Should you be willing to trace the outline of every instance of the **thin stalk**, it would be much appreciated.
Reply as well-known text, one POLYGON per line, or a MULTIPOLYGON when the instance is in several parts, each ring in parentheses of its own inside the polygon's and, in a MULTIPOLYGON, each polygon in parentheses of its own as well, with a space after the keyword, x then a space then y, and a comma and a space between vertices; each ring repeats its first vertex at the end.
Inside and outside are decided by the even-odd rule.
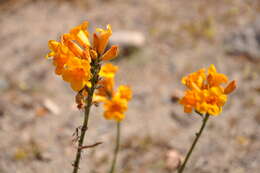
POLYGON ((210 115, 208 114, 207 113, 203 119, 203 122, 201 127, 198 133, 196 133, 196 137, 192 144, 191 149, 190 147, 189 151, 186 156, 184 162, 181 166, 178 171, 178 173, 182 173, 190 156, 192 154, 193 150, 195 147, 203 131, 208 120, 210 115))
POLYGON ((79 168, 80 158, 81 160, 81 155, 83 148, 82 148, 86 132, 88 128, 88 123, 90 111, 92 105, 93 95, 99 79, 99 73, 100 69, 99 58, 91 63, 91 72, 93 76, 91 80, 91 88, 88 89, 88 96, 86 100, 86 105, 84 109, 84 119, 83 124, 81 130, 80 137, 78 143, 78 147, 76 157, 74 163, 73 161, 74 170, 73 168, 73 173, 77 173, 79 168))
POLYGON ((116 164, 117 156, 119 151, 120 145, 120 122, 117 122, 117 131, 116 142, 116 146, 114 152, 114 157, 111 165, 111 169, 110 169, 109 173, 114 173, 115 168, 116 164))

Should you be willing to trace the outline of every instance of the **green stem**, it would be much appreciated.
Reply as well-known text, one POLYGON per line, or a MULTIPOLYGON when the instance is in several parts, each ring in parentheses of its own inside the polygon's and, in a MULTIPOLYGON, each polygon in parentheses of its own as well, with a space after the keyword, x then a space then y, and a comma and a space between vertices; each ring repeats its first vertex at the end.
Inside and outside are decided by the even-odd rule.
POLYGON ((83 148, 82 148, 86 132, 88 128, 88 123, 90 111, 92 104, 93 97, 95 89, 99 79, 99 75, 100 67, 99 60, 95 60, 97 61, 93 61, 91 65, 91 72, 93 76, 91 80, 91 87, 88 91, 88 96, 86 100, 86 104, 84 114, 84 119, 83 124, 81 130, 80 137, 78 143, 78 147, 76 157, 74 163, 73 161, 74 170, 73 168, 73 173, 77 173, 79 168, 80 158, 81 160, 81 155, 83 148))
POLYGON ((114 157, 111 165, 111 169, 110 169, 109 173, 114 173, 115 168, 116 164, 117 156, 119 151, 120 141, 120 122, 117 122, 117 133, 116 142, 116 146, 114 152, 114 157))
POLYGON ((195 147, 203 131, 208 120, 210 115, 208 114, 206 114, 203 120, 202 126, 201 127, 198 133, 196 133, 196 137, 192 144, 191 149, 190 147, 189 151, 186 156, 184 162, 181 166, 178 171, 178 173, 182 173, 190 156, 192 154, 193 150, 195 147))

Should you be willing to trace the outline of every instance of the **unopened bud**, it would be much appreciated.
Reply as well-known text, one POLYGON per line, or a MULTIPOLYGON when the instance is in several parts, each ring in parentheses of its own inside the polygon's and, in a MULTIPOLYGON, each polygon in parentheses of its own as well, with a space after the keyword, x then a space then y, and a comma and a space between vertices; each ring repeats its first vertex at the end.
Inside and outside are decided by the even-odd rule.
POLYGON ((227 87, 224 89, 224 93, 226 94, 230 94, 232 92, 236 89, 236 82, 234 79, 233 81, 229 83, 227 87))

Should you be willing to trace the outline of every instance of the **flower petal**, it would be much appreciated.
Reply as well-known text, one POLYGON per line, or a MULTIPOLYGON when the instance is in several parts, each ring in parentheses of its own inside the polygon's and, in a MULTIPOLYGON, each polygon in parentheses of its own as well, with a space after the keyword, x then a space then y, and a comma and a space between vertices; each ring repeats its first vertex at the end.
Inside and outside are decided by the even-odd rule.
POLYGON ((64 34, 62 37, 65 45, 72 51, 75 56, 80 57, 82 58, 83 56, 83 50, 75 43, 71 40, 70 41, 70 37, 69 36, 64 34))
POLYGON ((118 46, 113 45, 102 57, 101 59, 104 60, 111 60, 115 58, 118 54, 118 49, 119 51, 118 46))
POLYGON ((86 30, 88 26, 88 22, 83 22, 81 25, 77 26, 72 29, 71 29, 70 33, 73 39, 77 41, 81 46, 85 48, 85 47, 89 47, 90 45, 89 38, 88 40, 89 35, 87 31, 86 30))
POLYGON ((234 79, 233 81, 229 83, 227 87, 224 89, 224 93, 226 94, 230 94, 232 92, 236 89, 236 82, 234 79))
POLYGON ((108 43, 109 39, 109 38, 112 34, 112 30, 110 25, 107 25, 107 30, 102 30, 104 29, 97 28, 96 31, 100 33, 98 36, 98 45, 97 50, 99 54, 102 54, 104 51, 108 43))

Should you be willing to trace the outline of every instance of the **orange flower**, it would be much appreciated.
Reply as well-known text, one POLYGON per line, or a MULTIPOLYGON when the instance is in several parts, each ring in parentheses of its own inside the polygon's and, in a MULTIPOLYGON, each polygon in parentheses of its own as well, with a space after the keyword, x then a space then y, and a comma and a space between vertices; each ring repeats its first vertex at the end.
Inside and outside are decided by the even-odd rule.
POLYGON ((130 88, 130 87, 124 85, 120 85, 122 86, 119 86, 118 91, 118 93, 117 93, 119 97, 128 101, 131 100, 132 96, 132 92, 130 88))
POLYGON ((118 68, 118 67, 110 63, 106 63, 108 64, 103 65, 101 69, 99 74, 100 74, 101 77, 114 77, 116 72, 117 72, 118 68))
MULTIPOLYGON (((118 69, 118 67, 113 65, 109 63, 102 66, 99 75, 100 75, 102 79, 98 82, 99 86, 95 94, 95 97, 100 96, 108 97, 112 97, 114 93, 114 78, 115 74, 118 69)), ((99 98, 100 100, 100 97, 99 98)))
POLYGON ((88 22, 83 22, 81 25, 77 26, 72 29, 71 28, 70 35, 72 39, 77 41, 82 47, 87 48, 85 47, 90 47, 89 36, 89 34, 87 30, 88 24, 88 22))
POLYGON ((202 88, 204 83, 203 83, 206 78, 205 71, 205 69, 200 69, 200 70, 189 75, 183 78, 182 79, 182 83, 187 87, 191 89, 193 88, 192 84, 194 83, 195 84, 200 88, 202 88))
POLYGON ((117 121, 119 121, 123 120, 125 116, 124 112, 127 110, 128 106, 128 102, 131 98, 132 96, 132 92, 130 88, 122 85, 123 86, 119 86, 118 91, 115 93, 110 97, 103 97, 103 101, 102 99, 100 100, 104 102, 104 108, 105 112, 104 113, 104 117, 107 119, 113 119, 117 121))
POLYGON ((202 114, 207 113, 211 115, 217 115, 221 112, 223 107, 227 100, 227 94, 231 93, 236 87, 235 81, 232 81, 225 89, 220 85, 226 83, 229 79, 223 74, 218 74, 215 68, 212 64, 208 70, 208 74, 205 74, 205 70, 202 69, 197 72, 193 73, 182 79, 182 83, 185 84, 188 89, 185 93, 184 97, 180 100, 180 104, 184 105, 184 112, 191 113, 193 109, 202 114))
POLYGON ((121 121, 125 117, 124 113, 127 109, 128 108, 127 103, 128 105, 127 100, 119 97, 113 97, 110 101, 108 98, 105 102, 104 107, 104 117, 107 119, 113 119, 119 121, 121 121))
POLYGON ((199 97, 198 93, 194 90, 188 90, 185 92, 185 96, 180 100, 180 104, 183 104, 184 106, 184 111, 187 113, 191 113, 194 107, 196 107, 196 105, 199 101, 199 97))
POLYGON ((112 34, 112 29, 110 25, 107 25, 107 30, 101 29, 102 28, 97 28, 96 31, 100 34, 95 34, 94 39, 94 47, 95 47, 97 52, 100 54, 102 54, 104 51, 108 43, 109 39, 109 38, 112 34))
POLYGON ((56 41, 52 40, 50 40, 48 44, 51 51, 46 57, 49 58, 47 57, 53 56, 53 63, 56 67, 55 72, 57 75, 60 75, 64 66, 67 62, 70 57, 71 57, 75 55, 64 45, 56 41))
POLYGON ((218 86, 224 83, 227 83, 228 82, 228 78, 223 74, 217 73, 217 71, 214 65, 211 65, 209 69, 208 68, 208 72, 207 81, 210 87, 214 86, 218 86))
POLYGON ((115 74, 118 69, 118 67, 111 64, 106 64, 101 68, 100 72, 100 76, 103 78, 99 81, 99 87, 96 91, 94 95, 94 102, 99 102, 104 103, 104 117, 107 119, 112 119, 117 121, 121 121, 125 117, 124 113, 127 109, 128 102, 132 97, 132 92, 131 90, 128 86, 120 85, 117 92, 114 91, 114 80, 115 74))
POLYGON ((74 58, 70 58, 62 70, 62 76, 63 80, 69 82, 71 85, 72 89, 76 91, 80 91, 83 87, 89 83, 89 79, 91 78, 90 67, 90 65, 88 61, 83 59, 78 59, 80 58, 72 57, 74 58))
MULTIPOLYGON (((82 24, 71 29, 69 33, 66 33, 61 36, 61 41, 59 42, 52 40, 49 41, 49 47, 51 52, 47 54, 47 57, 53 57, 53 63, 56 68, 55 73, 62 76, 65 81, 69 82, 73 90, 78 91, 82 90, 85 85, 89 84, 89 81, 92 76, 90 71, 91 67, 90 65, 91 61, 100 58, 100 60, 110 60, 116 57, 118 53, 118 46, 112 46, 107 52, 103 53, 108 43, 109 38, 112 34, 112 30, 110 25, 107 26, 107 30, 105 30, 98 28, 97 31, 99 34, 94 33, 93 43, 92 47, 89 40, 89 34, 87 30, 88 22, 83 22, 82 24)), ((110 67, 106 68, 112 72, 116 71, 117 67, 109 69, 110 67)), ((106 83, 113 84, 110 82, 114 79, 107 79, 106 83)), ((113 73, 109 73, 106 75, 110 75, 113 73)))
POLYGON ((110 97, 112 96, 114 91, 113 92, 114 84, 114 77, 106 77, 99 81, 99 87, 96 92, 95 95, 99 96, 110 97))

